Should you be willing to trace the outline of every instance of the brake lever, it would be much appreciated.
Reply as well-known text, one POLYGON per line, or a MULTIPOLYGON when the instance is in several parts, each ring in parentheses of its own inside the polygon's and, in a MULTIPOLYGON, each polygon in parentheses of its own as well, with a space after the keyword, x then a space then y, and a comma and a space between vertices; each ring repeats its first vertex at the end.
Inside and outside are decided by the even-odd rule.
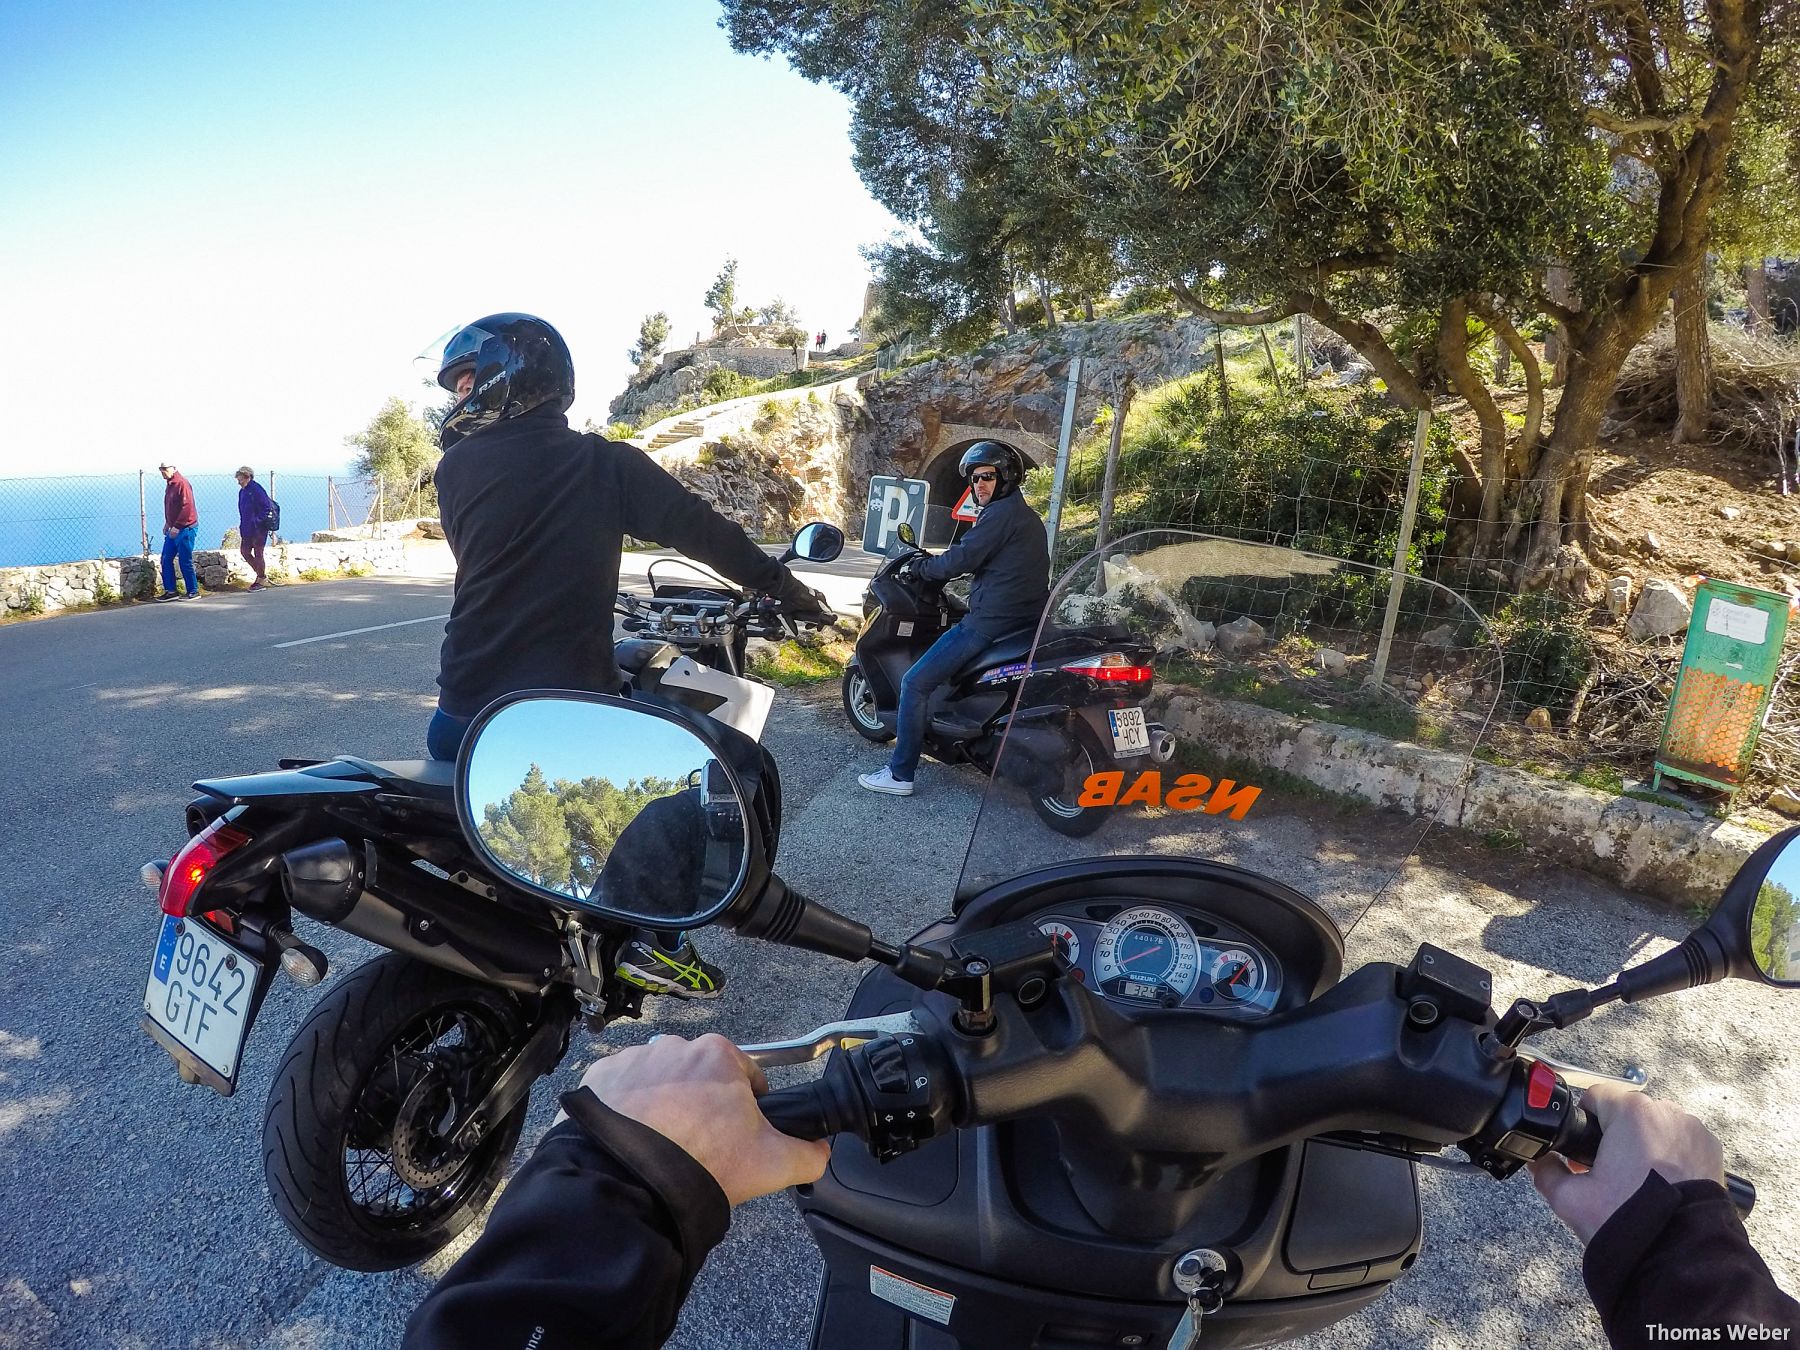
POLYGON ((869 1018, 847 1020, 823 1025, 801 1036, 787 1040, 738 1046, 745 1055, 762 1068, 779 1067, 810 1063, 834 1049, 847 1049, 882 1036, 921 1032, 922 1028, 912 1011, 869 1018))
POLYGON ((1648 1084, 1648 1073, 1636 1065, 1627 1066, 1622 1075, 1611 1075, 1583 1068, 1533 1047, 1520 1052, 1523 1057, 1539 1061, 1551 1068, 1571 1087, 1583 1091, 1602 1083, 1614 1084, 1630 1090, 1643 1090, 1648 1084))

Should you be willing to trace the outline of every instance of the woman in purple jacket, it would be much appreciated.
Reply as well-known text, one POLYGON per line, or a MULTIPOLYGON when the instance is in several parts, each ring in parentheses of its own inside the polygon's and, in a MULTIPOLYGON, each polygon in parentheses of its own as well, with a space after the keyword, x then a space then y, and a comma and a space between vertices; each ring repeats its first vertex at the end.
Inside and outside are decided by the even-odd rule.
POLYGON ((240 488, 238 500, 239 512, 240 555, 255 573, 255 579, 249 590, 258 590, 266 587, 264 553, 269 530, 269 519, 273 510, 270 496, 255 479, 253 469, 246 464, 237 470, 235 476, 240 488))

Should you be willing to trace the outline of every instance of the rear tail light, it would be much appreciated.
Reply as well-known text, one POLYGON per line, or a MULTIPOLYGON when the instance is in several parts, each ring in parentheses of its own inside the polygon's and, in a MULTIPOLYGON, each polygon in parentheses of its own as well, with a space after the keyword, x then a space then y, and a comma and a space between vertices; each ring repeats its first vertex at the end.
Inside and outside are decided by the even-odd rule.
POLYGON ((214 822, 189 840, 171 862, 163 877, 160 895, 161 910, 167 915, 184 917, 191 913, 194 898, 213 870, 226 856, 252 842, 249 835, 220 819, 214 822))
POLYGON ((1154 670, 1152 666, 1135 664, 1121 652, 1112 652, 1062 664, 1063 670, 1102 681, 1131 684, 1148 682, 1153 679, 1154 670))

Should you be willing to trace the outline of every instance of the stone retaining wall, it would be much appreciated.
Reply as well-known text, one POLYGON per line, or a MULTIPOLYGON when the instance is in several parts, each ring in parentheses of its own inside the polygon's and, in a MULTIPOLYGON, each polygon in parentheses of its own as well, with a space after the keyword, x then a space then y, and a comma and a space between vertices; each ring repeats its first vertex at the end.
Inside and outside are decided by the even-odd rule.
MULTIPOLYGON (((0 569, 0 607, 15 613, 33 608, 35 596, 44 612, 97 603, 110 590, 109 599, 149 598, 160 591, 160 556, 146 556, 0 569)), ((406 573, 405 546, 397 540, 310 543, 283 543, 269 546, 265 559, 267 571, 295 576, 310 569, 336 573, 359 567, 378 573, 406 573)), ((203 589, 219 589, 230 583, 252 581, 254 574, 235 550, 197 549, 194 554, 195 570, 203 589)))
POLYGON ((1623 797, 1478 761, 1466 782, 1462 776, 1464 757, 1333 724, 1311 722, 1259 707, 1178 691, 1167 698, 1159 716, 1178 739, 1191 739, 1216 752, 1288 774, 1329 792, 1369 801, 1413 816, 1430 816, 1479 836, 1507 831, 1535 855, 1591 872, 1638 892, 1680 904, 1714 905, 1741 864, 1768 836, 1746 826, 1647 801, 1623 797))

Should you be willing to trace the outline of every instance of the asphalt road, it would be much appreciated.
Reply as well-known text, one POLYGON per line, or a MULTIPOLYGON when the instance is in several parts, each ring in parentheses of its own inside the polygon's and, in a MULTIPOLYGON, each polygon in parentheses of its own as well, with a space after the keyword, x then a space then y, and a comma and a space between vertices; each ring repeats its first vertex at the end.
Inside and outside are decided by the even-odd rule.
MULTIPOLYGON (((168 1060, 135 1027, 159 914, 135 872, 177 846, 192 779, 271 767, 279 755, 417 756, 429 713, 447 582, 386 579, 338 582, 83 615, 0 628, 0 750, 9 827, 0 841, 0 1347, 370 1347, 396 1344, 406 1316, 451 1256, 386 1277, 349 1274, 314 1260, 286 1234, 264 1194, 258 1143, 269 1076, 314 996, 279 982, 250 1039, 241 1089, 230 1101, 178 1083, 168 1060)), ((788 794, 780 868, 788 880, 892 936, 909 932, 945 910, 982 786, 971 772, 926 765, 919 796, 902 802, 859 792, 852 778, 884 758, 849 732, 832 698, 782 694, 767 733, 788 794)), ((1606 1013, 1557 1039, 1556 1051, 1599 1067, 1646 1064, 1657 1090, 1683 1098, 1725 1138, 1728 1166, 1757 1180, 1762 1196, 1750 1233, 1786 1287, 1800 1288, 1800 1175, 1793 1117, 1800 1067, 1782 994, 1740 982, 1606 1013)), ((1593 982, 1681 937, 1686 919, 1527 856, 1435 847, 1405 885, 1353 931, 1351 960, 1405 959, 1424 937, 1489 966, 1501 999, 1593 982)), ((1310 1344, 1338 1346, 1602 1345, 1578 1278, 1578 1249, 1525 1185, 1425 1173, 1426 1250, 1386 1300, 1310 1344)), ((798 1347, 806 1342, 818 1260, 783 1197, 746 1205, 701 1277, 672 1345, 798 1347)), ((706 933, 700 941, 732 973, 732 990, 716 1005, 653 1003, 651 1017, 607 1033, 615 1045, 663 1031, 717 1030, 741 1042, 795 1033, 839 1014, 856 972, 824 959, 706 933)), ((554 1099, 604 1047, 580 1035, 561 1071, 536 1091, 527 1140, 547 1126, 554 1099)), ((340 973, 367 948, 308 924, 340 973)), ((1356 842, 1307 834, 1310 868, 1356 842)), ((1329 902, 1346 918, 1355 905, 1346 893, 1329 902)))

